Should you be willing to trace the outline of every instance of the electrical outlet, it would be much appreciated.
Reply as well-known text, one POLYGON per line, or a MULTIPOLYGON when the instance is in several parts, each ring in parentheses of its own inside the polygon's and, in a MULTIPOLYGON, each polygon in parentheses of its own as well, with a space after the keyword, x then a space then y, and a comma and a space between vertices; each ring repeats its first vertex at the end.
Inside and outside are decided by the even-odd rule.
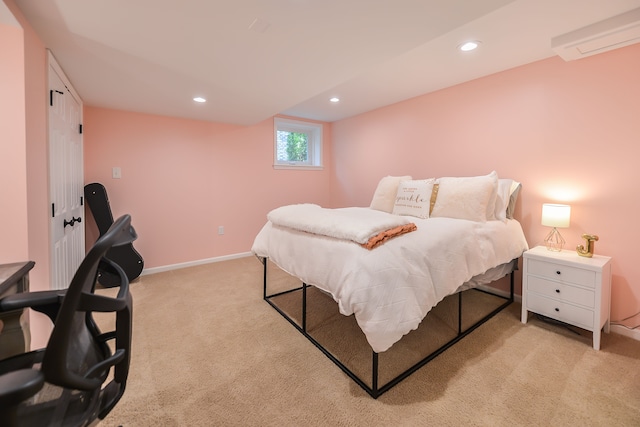
POLYGON ((112 170, 112 178, 115 179, 119 179, 122 177, 121 172, 121 168, 119 167, 113 167, 112 170))
POLYGON ((218 229, 218 235, 224 235, 224 226, 219 226, 218 229))

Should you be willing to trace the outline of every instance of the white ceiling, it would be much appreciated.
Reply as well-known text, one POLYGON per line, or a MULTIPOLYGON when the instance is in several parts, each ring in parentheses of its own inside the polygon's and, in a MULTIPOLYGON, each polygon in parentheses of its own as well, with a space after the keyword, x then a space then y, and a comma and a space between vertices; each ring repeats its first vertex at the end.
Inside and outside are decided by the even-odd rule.
POLYGON ((211 121, 249 125, 282 114, 333 122, 390 104, 554 55, 550 39, 640 6, 640 0, 98 0, 14 0, 24 15, 53 53, 86 105, 211 121), (464 54, 455 47, 467 39, 481 40, 480 49, 464 54), (193 103, 192 98, 199 95, 209 99, 206 104, 193 103), (333 95, 342 98, 336 105, 327 100, 333 95))

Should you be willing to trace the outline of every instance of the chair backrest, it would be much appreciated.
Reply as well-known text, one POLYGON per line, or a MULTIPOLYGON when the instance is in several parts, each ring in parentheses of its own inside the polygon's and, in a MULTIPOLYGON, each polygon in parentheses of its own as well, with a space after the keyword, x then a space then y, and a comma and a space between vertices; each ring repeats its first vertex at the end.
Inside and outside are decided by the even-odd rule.
POLYGON ((129 215, 124 215, 115 221, 106 233, 99 238, 86 255, 73 278, 64 296, 47 346, 45 350, 41 368, 46 382, 67 389, 89 391, 100 401, 98 408, 100 420, 113 408, 124 392, 129 369, 132 325, 132 299, 129 289, 129 281, 124 271, 116 264, 103 257, 111 247, 130 243, 137 238, 129 215), (102 268, 109 268, 120 276, 120 285, 116 298, 94 293, 98 276, 98 266, 102 268), (92 312, 108 312, 115 313, 115 330, 103 334, 93 319, 92 312), (113 366, 114 374, 108 387, 102 386, 113 366), (113 352, 107 342, 116 339, 113 352))

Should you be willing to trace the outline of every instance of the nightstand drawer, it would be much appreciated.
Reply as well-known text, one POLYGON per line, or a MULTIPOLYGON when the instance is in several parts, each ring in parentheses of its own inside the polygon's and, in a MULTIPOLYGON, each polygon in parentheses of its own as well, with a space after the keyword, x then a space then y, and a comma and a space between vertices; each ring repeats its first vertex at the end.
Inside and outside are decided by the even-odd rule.
POLYGON ((573 303, 591 308, 595 308, 595 291, 568 285, 554 281, 548 280, 535 276, 528 276, 527 284, 529 292, 534 292, 553 299, 565 302, 573 303))
POLYGON ((558 264, 547 261, 541 261, 534 259, 528 259, 528 274, 532 274, 553 280, 595 288, 596 282, 596 272, 590 270, 558 264))
POLYGON ((529 293, 527 299, 527 309, 555 319, 581 327, 588 330, 593 330, 594 318, 594 312, 591 310, 575 306, 548 298, 534 293, 529 293))

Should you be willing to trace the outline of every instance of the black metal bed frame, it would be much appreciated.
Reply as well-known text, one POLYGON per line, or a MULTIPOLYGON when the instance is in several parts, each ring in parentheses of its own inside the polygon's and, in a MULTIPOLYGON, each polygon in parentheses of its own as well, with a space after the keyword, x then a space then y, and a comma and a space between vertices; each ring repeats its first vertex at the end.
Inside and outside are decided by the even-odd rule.
POLYGON ((397 376, 380 387, 378 383, 378 353, 372 350, 372 374, 371 387, 367 384, 342 362, 307 332, 307 288, 311 286, 303 282, 300 287, 272 294, 267 296, 267 268, 268 258, 259 257, 264 267, 263 279, 264 283, 263 299, 268 303, 336 365, 357 384, 372 397, 376 399, 432 360, 490 319, 509 305, 514 301, 514 272, 517 268, 517 260, 511 261, 515 264, 510 274, 510 292, 508 297, 475 288, 506 301, 463 331, 462 327, 462 292, 458 292, 458 324, 456 336, 441 346, 397 376), (280 308, 272 299, 282 295, 292 293, 300 290, 302 294, 302 318, 300 324, 280 308))

